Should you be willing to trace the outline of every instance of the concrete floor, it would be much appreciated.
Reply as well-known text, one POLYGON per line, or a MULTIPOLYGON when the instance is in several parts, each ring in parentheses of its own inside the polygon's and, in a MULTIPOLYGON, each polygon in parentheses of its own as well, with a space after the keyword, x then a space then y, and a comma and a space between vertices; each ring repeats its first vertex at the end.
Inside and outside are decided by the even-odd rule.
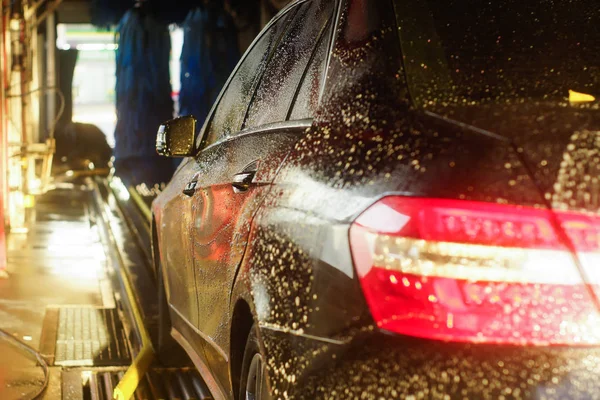
MULTIPOLYGON (((11 233, 8 237, 8 279, 0 280, 0 329, 39 350, 46 307, 59 306, 85 306, 114 307, 114 299, 107 272, 104 250, 97 233, 91 225, 88 213, 89 195, 85 190, 64 188, 52 191, 39 198, 35 208, 35 220, 28 233, 11 233)), ((7 340, 0 340, 0 399, 5 400, 28 398, 39 389, 43 381, 43 372, 32 357, 7 340)), ((42 399, 60 399, 60 369, 53 366, 50 385, 42 399)))

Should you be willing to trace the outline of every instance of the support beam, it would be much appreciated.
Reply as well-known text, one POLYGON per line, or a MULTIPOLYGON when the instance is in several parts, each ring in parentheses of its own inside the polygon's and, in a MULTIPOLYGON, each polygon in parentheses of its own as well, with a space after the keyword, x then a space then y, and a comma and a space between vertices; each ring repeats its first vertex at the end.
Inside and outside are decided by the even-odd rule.
MULTIPOLYGON (((45 88, 55 88, 57 84, 56 75, 56 27, 55 14, 53 13, 47 17, 46 24, 46 69, 45 88)), ((56 116, 56 95, 54 90, 46 91, 46 126, 48 131, 53 130, 53 126, 56 116)))
POLYGON ((51 15, 53 15, 62 2, 64 0, 55 0, 51 3, 50 3, 46 6, 46 10, 40 15, 37 21, 37 25, 38 25, 51 15))
POLYGON ((6 247, 6 234, 5 229, 9 224, 7 210, 8 194, 8 164, 7 159, 8 155, 7 120, 7 109, 5 99, 5 90, 7 73, 6 69, 8 64, 6 59, 7 55, 5 45, 6 45, 7 21, 4 2, 0 3, 0 35, 1 39, 0 46, 1 57, 0 72, 0 166, 0 279, 6 276, 6 266, 7 262, 6 247))
MULTIPOLYGON (((1 35, 0 50, 0 142, 0 201, 3 205, 0 209, 0 219, 1 229, 10 224, 8 211, 9 207, 8 200, 8 123, 8 111, 6 95, 6 88, 8 85, 8 54, 6 46, 8 31, 8 20, 5 2, 0 3, 0 31, 1 35)), ((0 232, 0 236, 4 234, 0 232)))

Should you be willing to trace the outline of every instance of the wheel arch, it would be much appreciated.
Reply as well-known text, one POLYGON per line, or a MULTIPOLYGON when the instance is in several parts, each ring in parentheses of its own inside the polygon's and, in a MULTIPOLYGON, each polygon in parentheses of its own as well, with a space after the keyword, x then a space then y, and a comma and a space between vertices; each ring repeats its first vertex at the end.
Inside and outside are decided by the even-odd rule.
POLYGON ((243 400, 238 398, 240 390, 240 378, 242 371, 243 358, 247 340, 254 322, 253 314, 249 305, 244 299, 240 299, 235 303, 232 319, 230 338, 230 372, 234 399, 239 400, 243 400))

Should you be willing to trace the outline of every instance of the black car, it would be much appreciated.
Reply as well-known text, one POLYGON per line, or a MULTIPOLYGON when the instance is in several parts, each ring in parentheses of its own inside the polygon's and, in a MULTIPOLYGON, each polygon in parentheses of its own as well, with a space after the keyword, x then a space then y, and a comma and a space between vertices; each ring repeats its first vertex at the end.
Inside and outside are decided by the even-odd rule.
POLYGON ((237 66, 198 135, 191 116, 167 122, 160 130, 157 147, 164 156, 186 156, 168 187, 153 204, 153 242, 161 302, 161 353, 169 352, 168 333, 189 353, 217 399, 405 399, 600 398, 600 118, 598 96, 600 83, 600 9, 595 1, 369 0, 294 0, 262 31, 237 66))

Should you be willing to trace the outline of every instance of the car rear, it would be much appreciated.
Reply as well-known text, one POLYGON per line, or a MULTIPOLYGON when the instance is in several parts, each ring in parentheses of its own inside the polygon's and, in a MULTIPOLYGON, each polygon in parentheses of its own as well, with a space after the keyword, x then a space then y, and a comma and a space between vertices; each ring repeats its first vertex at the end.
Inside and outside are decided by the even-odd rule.
POLYGON ((379 328, 406 335, 450 342, 491 343, 522 345, 600 345, 600 317, 593 288, 594 281, 588 275, 600 253, 600 217, 579 212, 559 211, 520 206, 459 200, 395 196, 388 196, 377 202, 357 218, 350 230, 350 240, 355 266, 372 315, 379 328))
MULTIPOLYGON (((292 398, 438 399, 511 398, 525 399, 596 398, 600 393, 597 377, 600 372, 600 321, 596 294, 597 284, 586 271, 597 262, 585 263, 598 257, 600 219, 596 213, 455 199, 388 194, 374 202, 349 225, 348 241, 360 290, 352 294, 364 298, 372 323, 357 323, 340 335, 328 338, 296 337, 293 341, 296 355, 289 360, 299 360, 303 368, 289 389, 292 398)), ((335 292, 342 299, 350 300, 348 289, 335 292)))
MULTIPOLYGON (((600 398, 600 341, 597 281, 589 271, 599 253, 597 208, 554 205, 553 181, 546 191, 535 164, 560 169, 564 152, 569 144, 545 146, 542 126, 554 132, 548 112, 522 107, 529 102, 518 102, 505 109, 489 108, 498 124, 476 124, 478 118, 493 121, 471 108, 459 119, 458 107, 447 107, 444 114, 431 107, 432 98, 425 108, 415 107, 415 100, 424 99, 410 90, 413 67, 423 71, 433 64, 422 63, 398 43, 405 30, 397 29, 392 3, 344 0, 320 108, 313 125, 299 141, 276 177, 271 194, 254 220, 252 249, 248 253, 250 281, 267 356, 271 384, 281 398, 320 399, 402 399, 600 398), (514 139, 530 132, 530 147, 524 147, 514 139), (535 132, 515 112, 539 124, 535 132)), ((569 133, 592 126, 574 124, 569 133)), ((549 170, 543 171, 549 180, 557 177, 549 170)), ((471 101, 461 105, 480 105, 471 101)))

